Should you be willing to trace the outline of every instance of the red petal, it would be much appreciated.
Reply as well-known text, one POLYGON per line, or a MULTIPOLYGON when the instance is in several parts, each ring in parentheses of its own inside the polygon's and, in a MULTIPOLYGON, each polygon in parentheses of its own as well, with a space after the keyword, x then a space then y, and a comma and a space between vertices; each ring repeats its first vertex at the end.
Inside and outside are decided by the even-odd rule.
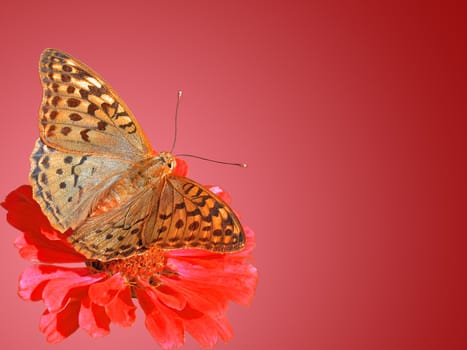
POLYGON ((88 332, 90 336, 95 337, 99 337, 107 335, 110 331, 109 326, 110 320, 105 311, 104 307, 95 304, 91 302, 89 298, 84 298, 81 302, 81 308, 79 314, 79 323, 80 327, 88 332))
POLYGON ((186 299, 183 295, 167 285, 161 285, 156 288, 152 286, 147 282, 143 278, 137 282, 141 286, 155 292, 155 296, 157 296, 158 300, 163 303, 167 306, 171 308, 179 311, 184 309, 186 305, 186 299))
POLYGON ((39 206, 32 197, 32 186, 24 185, 9 193, 2 205, 8 212, 7 219, 10 224, 21 231, 38 231, 40 227, 48 225, 48 221, 42 213, 39 206))
POLYGON ((131 300, 131 295, 130 288, 125 283, 120 274, 116 274, 105 280, 104 281, 92 284, 89 288, 88 294, 92 302, 98 305, 104 306, 107 314, 112 322, 114 322, 124 327, 127 327, 132 325, 135 319, 135 312, 136 308, 131 300))
POLYGON ((207 287, 199 281, 195 281, 184 278, 179 279, 161 278, 161 281, 166 285, 183 294, 187 301, 194 309, 202 311, 204 313, 209 313, 215 315, 221 315, 226 311, 228 299, 222 292, 213 288, 207 287))
POLYGON ((224 189, 219 186, 207 185, 205 187, 222 199, 222 200, 228 204, 232 203, 231 202, 231 198, 229 194, 223 190, 224 189))
POLYGON ((176 158, 176 166, 172 173, 175 175, 183 176, 187 176, 188 170, 188 165, 186 161, 182 159, 176 158))
POLYGON ((24 236, 19 238, 15 241, 15 245, 20 251, 20 255, 27 259, 36 260, 51 263, 59 263, 78 262, 85 261, 85 258, 80 254, 76 252, 66 240, 66 238, 69 233, 63 234, 53 229, 37 204, 32 197, 31 187, 26 185, 18 188, 9 194, 2 206, 8 210, 7 219, 11 225, 24 232, 24 236))
MULTIPOLYGON (((164 283, 169 283, 175 289, 174 282, 179 288, 183 288, 191 296, 187 299, 192 303, 193 297, 196 302, 200 298, 206 300, 215 308, 220 307, 213 305, 215 301, 222 303, 230 299, 235 302, 242 304, 248 304, 254 295, 257 283, 257 273, 256 268, 251 265, 243 263, 233 262, 228 263, 219 261, 219 266, 205 266, 201 268, 195 265, 196 261, 187 262, 179 261, 177 264, 177 270, 180 276, 180 280, 168 279, 163 279, 164 283)), ((205 305, 201 308, 203 309, 208 306, 205 305)))
POLYGON ((184 296, 175 290, 165 285, 163 285, 155 289, 158 298, 162 302, 167 306, 173 309, 178 310, 183 310, 186 305, 186 300, 184 296))
POLYGON ((180 347, 184 342, 184 329, 182 320, 172 310, 160 303, 154 290, 146 288, 138 288, 136 291, 139 302, 146 315, 145 323, 146 327, 157 342, 165 349, 171 349, 175 347, 180 347))
POLYGON ((46 340, 50 343, 58 343, 69 336, 79 328, 78 319, 78 315, 80 307, 80 303, 75 301, 70 303, 62 310, 58 312, 51 312, 47 310, 44 312, 40 320, 40 330, 46 335, 46 340))
POLYGON ((43 213, 38 203, 33 199, 31 186, 27 185, 22 185, 8 194, 5 200, 1 205, 8 211, 7 218, 9 223, 20 231, 29 232, 43 233, 51 240, 62 240, 63 234, 53 228, 50 224, 47 218, 43 213))
POLYGON ((77 298, 81 298, 87 295, 87 286, 100 280, 106 276, 103 274, 92 276, 88 276, 80 274, 76 274, 72 269, 68 269, 68 273, 63 273, 62 277, 51 279, 44 287, 42 295, 44 302, 49 311, 58 311, 64 306, 71 297, 77 298))
POLYGON ((193 317, 193 314, 196 314, 196 311, 187 306, 187 308, 178 314, 183 317, 186 330, 204 347, 209 348, 216 344, 219 337, 225 342, 232 338, 233 334, 232 328, 226 317, 223 315, 217 318, 210 317, 210 315, 202 314, 198 317, 193 317))
POLYGON ((93 303, 103 306, 109 304, 118 293, 121 290, 125 287, 123 279, 120 274, 115 274, 109 278, 97 283, 92 284, 89 288, 89 296, 93 303))
POLYGON ((64 263, 81 262, 86 261, 84 257, 73 249, 66 241, 52 241, 40 234, 28 232, 24 233, 15 240, 15 245, 19 250, 21 256, 26 259, 34 261, 39 261, 47 263, 64 263))
POLYGON ((49 280, 69 275, 71 273, 78 276, 84 276, 88 274, 87 268, 68 268, 49 265, 32 265, 22 273, 19 280, 18 293, 20 297, 26 300, 36 301, 42 299, 42 293, 45 286, 49 280))
POLYGON ((250 256, 254 248, 256 243, 255 240, 255 236, 254 231, 250 229, 251 228, 245 226, 244 229, 246 241, 246 245, 245 246, 242 250, 235 254, 230 254, 231 257, 245 257, 250 258, 250 256))
POLYGON ((106 307, 106 311, 111 321, 123 327, 130 327, 134 322, 136 317, 135 312, 136 308, 132 301, 130 288, 126 287, 125 289, 121 290, 118 294, 106 307))
MULTIPOLYGON (((184 294, 190 304, 197 309, 202 310, 210 310, 210 312, 219 312, 215 310, 223 310, 227 301, 232 300, 241 304, 248 304, 251 300, 255 292, 257 281, 257 272, 256 268, 245 261, 245 257, 240 254, 220 254, 208 256, 184 256, 179 255, 168 258, 168 262, 178 274, 179 278, 177 279, 161 276, 161 280, 166 284, 184 294)), ((172 252, 166 255, 174 255, 172 252)))

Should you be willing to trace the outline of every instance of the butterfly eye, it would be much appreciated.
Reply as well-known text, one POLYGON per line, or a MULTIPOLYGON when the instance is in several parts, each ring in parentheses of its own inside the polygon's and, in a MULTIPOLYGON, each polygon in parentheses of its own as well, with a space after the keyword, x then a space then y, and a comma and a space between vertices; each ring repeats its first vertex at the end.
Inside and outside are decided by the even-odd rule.
POLYGON ((173 161, 169 161, 167 164, 167 165, 169 168, 169 169, 173 170, 175 167, 175 162, 173 161))

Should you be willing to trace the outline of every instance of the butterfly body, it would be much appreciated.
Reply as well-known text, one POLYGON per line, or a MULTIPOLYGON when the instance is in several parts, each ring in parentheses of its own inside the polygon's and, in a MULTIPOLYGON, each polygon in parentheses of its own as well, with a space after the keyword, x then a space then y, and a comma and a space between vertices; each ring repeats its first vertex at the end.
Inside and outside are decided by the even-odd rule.
POLYGON ((151 188, 157 191, 166 176, 170 174, 176 165, 175 159, 169 152, 162 152, 158 155, 135 163, 126 171, 120 177, 114 184, 110 186, 108 190, 100 196, 100 201, 95 205, 91 211, 91 216, 95 216, 121 205, 132 199, 135 194, 142 190, 151 188))
POLYGON ((154 245, 164 249, 196 248, 219 252, 233 252, 243 248, 245 241, 244 231, 236 215, 224 201, 195 181, 173 174, 177 160, 168 152, 155 153, 132 113, 111 87, 96 73, 83 63, 63 52, 48 48, 41 55, 39 70, 44 91, 39 120, 40 137, 31 156, 31 168, 30 179, 34 197, 54 228, 62 232, 73 229, 68 241, 80 252, 88 258, 104 261, 123 258, 142 253, 154 245))

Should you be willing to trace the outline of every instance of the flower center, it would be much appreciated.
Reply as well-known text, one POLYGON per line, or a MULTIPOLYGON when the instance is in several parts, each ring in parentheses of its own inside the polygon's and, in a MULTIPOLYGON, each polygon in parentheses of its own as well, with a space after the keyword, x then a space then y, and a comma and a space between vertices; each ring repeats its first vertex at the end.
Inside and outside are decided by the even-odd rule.
POLYGON ((154 246, 153 246, 142 254, 123 259, 117 259, 104 262, 97 260, 89 260, 85 263, 92 273, 98 273, 105 272, 111 275, 119 273, 130 285, 135 285, 138 278, 139 279, 143 279, 147 281, 151 284, 157 286, 159 283, 158 275, 162 273, 171 273, 166 264, 166 258, 164 255, 162 250, 154 246))

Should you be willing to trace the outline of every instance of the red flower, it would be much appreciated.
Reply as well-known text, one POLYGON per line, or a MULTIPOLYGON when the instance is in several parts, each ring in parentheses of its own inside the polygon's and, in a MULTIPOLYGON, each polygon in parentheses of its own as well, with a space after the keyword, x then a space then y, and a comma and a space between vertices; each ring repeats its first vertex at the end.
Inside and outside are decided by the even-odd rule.
MULTIPOLYGON (((136 298, 146 315, 145 325, 157 342, 165 349, 183 346, 185 330, 189 332, 203 347, 211 347, 220 339, 225 342, 232 338, 232 330, 225 314, 229 300, 248 306, 253 296, 257 281, 257 271, 249 262, 254 243, 252 231, 246 228, 247 243, 245 248, 239 252, 231 254, 219 254, 194 249, 168 251, 152 248, 142 255, 104 263, 88 261, 66 241, 67 232, 63 234, 53 229, 32 197, 30 186, 22 186, 9 194, 2 206, 8 211, 7 218, 10 224, 24 233, 14 242, 23 258, 38 262, 23 272, 19 281, 19 296, 25 300, 36 301, 42 300, 46 308, 40 319, 40 327, 48 342, 55 343, 63 340, 79 328, 85 329, 93 338, 108 334, 110 322, 127 328, 135 322, 136 298), (71 263, 82 263, 82 267, 67 267, 56 264, 71 263)), ((231 199, 218 187, 209 188, 227 201, 231 199)), ((179 174, 186 171, 185 165, 179 169, 179 174)))

